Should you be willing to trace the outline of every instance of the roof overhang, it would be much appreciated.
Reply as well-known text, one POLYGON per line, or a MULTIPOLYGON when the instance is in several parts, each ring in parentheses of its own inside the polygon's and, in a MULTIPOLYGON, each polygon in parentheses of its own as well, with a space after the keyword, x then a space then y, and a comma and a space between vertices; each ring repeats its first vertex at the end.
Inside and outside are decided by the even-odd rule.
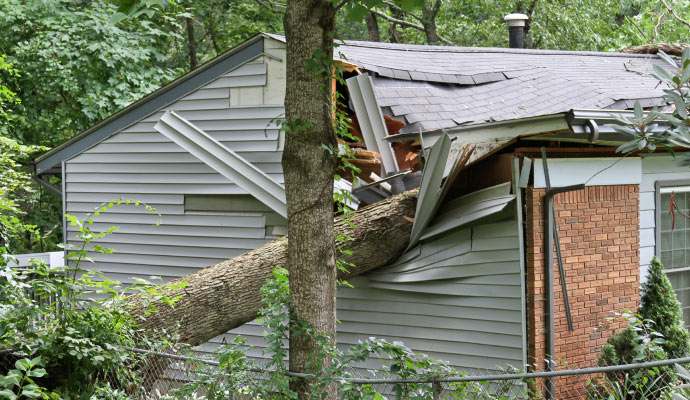
MULTIPOLYGON (((418 133, 407 133, 389 136, 384 139, 395 142, 419 139, 421 135, 425 147, 430 147, 444 132, 461 144, 484 145, 490 149, 516 140, 555 141, 591 144, 605 146, 617 146, 626 142, 630 138, 615 131, 612 126, 619 123, 615 118, 621 116, 631 118, 635 117, 633 111, 623 110, 597 110, 573 109, 568 111, 546 115, 461 126, 438 131, 418 133)), ((657 125, 655 130, 660 132, 668 128, 668 122, 659 119, 653 122, 657 125)), ((470 163, 475 161, 479 154, 475 154, 470 163)))
POLYGON ((62 162, 75 156, 104 140, 123 129, 135 123, 195 90, 232 69, 263 54, 263 38, 275 39, 270 35, 261 33, 220 55, 194 70, 176 79, 152 93, 133 103, 94 126, 35 159, 35 173, 39 175, 59 172, 62 162))

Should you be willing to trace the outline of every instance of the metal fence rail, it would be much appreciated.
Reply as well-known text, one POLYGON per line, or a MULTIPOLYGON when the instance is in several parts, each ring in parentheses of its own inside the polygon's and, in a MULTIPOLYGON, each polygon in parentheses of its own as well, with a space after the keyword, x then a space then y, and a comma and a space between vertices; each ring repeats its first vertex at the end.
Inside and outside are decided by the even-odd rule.
MULTIPOLYGON (((564 399, 652 399, 671 398, 681 400, 690 398, 686 377, 676 371, 675 365, 690 365, 690 356, 671 359, 618 365, 602 366, 594 365, 550 371, 522 373, 481 370, 466 371, 464 376, 445 376, 409 379, 368 377, 338 378, 339 382, 357 386, 368 387, 390 398, 395 398, 394 385, 428 384, 429 399, 506 399, 534 398, 559 400, 564 399), (553 393, 548 393, 550 379, 553 383, 553 393)), ((149 357, 151 365, 157 365, 159 369, 150 369, 146 372, 159 375, 157 387, 160 398, 175 391, 183 382, 191 382, 199 378, 199 369, 189 368, 188 365, 203 365, 216 368, 221 364, 215 360, 202 357, 167 353, 127 347, 126 350, 149 357), (154 362, 161 359, 169 361, 165 363, 154 362)), ((284 375, 306 379, 315 379, 313 375, 287 371, 284 375)), ((266 375, 268 371, 256 369, 253 373, 266 375)))

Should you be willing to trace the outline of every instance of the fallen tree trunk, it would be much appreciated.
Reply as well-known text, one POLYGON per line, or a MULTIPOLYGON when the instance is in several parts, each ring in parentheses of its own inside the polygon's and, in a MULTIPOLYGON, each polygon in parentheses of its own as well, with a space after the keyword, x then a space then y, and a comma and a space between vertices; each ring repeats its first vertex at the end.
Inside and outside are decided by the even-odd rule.
MULTIPOLYGON (((141 328, 164 329, 168 332, 178 332, 181 342, 198 345, 256 318, 261 305, 260 287, 272 276, 271 271, 278 266, 286 266, 287 256, 287 237, 283 237, 242 255, 178 279, 172 283, 183 281, 189 283, 186 287, 169 291, 165 295, 171 298, 181 296, 172 308, 161 301, 153 301, 141 295, 130 296, 126 302, 141 328), (149 306, 154 306, 158 311, 148 314, 149 306)), ((339 272, 338 277, 342 279, 357 275, 392 262, 403 252, 408 243, 412 225, 409 218, 414 216, 418 192, 414 190, 397 195, 361 209, 350 220, 352 226, 344 222, 341 217, 336 217, 334 223, 335 232, 347 235, 352 238, 340 247, 353 253, 344 260, 354 264, 347 273, 339 272)))

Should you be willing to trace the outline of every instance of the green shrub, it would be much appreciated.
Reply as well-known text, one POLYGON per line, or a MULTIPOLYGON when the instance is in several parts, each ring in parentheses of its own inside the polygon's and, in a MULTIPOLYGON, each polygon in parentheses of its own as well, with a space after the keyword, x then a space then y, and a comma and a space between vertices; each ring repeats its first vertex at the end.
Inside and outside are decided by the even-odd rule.
POLYGON ((679 358, 688 355, 690 335, 684 326, 681 305, 677 298, 669 280, 663 270, 665 268, 655 256, 652 261, 647 280, 642 286, 641 303, 639 313, 643 319, 654 321, 654 330, 663 335, 664 339, 662 346, 668 358, 679 358))

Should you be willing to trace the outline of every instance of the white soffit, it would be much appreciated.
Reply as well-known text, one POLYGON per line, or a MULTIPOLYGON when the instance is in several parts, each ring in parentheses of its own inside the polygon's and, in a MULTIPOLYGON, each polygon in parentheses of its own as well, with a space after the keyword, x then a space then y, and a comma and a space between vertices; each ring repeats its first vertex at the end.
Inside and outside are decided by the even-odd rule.
POLYGON ((385 171, 389 175, 398 171, 397 162, 392 148, 389 142, 384 139, 388 134, 384 119, 375 96, 373 85, 371 79, 367 74, 355 76, 346 80, 346 82, 352 103, 368 150, 380 153, 385 171))
MULTIPOLYGON (((580 184, 585 184, 586 186, 605 185, 640 184, 642 176, 642 166, 640 157, 608 157, 606 158, 555 158, 547 160, 551 186, 557 187, 580 184)), ((543 164, 541 159, 534 159, 533 169, 534 173, 534 188, 545 188, 543 164)))
POLYGON ((187 120, 172 111, 167 111, 156 124, 155 129, 192 154, 207 165, 236 184, 283 217, 287 218, 286 197, 284 188, 255 166, 216 140, 187 120))

